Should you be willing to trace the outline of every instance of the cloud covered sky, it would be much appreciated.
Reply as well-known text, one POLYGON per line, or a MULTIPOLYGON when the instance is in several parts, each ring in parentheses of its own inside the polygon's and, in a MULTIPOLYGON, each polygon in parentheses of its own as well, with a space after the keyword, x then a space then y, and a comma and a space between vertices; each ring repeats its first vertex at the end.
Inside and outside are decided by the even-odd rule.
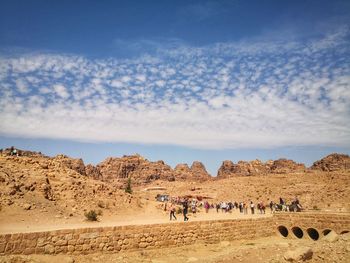
MULTIPOLYGON (((0 31, 5 40, 0 48, 0 134, 5 137, 58 139, 88 142, 148 144, 184 146, 190 148, 221 150, 228 149, 260 149, 296 146, 350 147, 350 49, 349 4, 336 0, 327 16, 322 17, 326 10, 312 5, 319 17, 308 17, 298 4, 288 3, 291 11, 286 11, 285 7, 274 7, 280 15, 274 20, 261 12, 252 23, 245 25, 246 33, 236 25, 240 20, 228 21, 231 16, 249 8, 240 1, 191 1, 187 4, 180 1, 173 15, 166 21, 166 14, 153 20, 165 22, 153 31, 147 27, 144 34, 134 34, 124 37, 126 28, 134 28, 137 21, 125 20, 119 35, 110 34, 108 49, 96 42, 90 53, 82 38, 80 52, 68 47, 70 30, 66 28, 59 41, 65 41, 59 48, 48 41, 37 43, 29 37, 48 39, 64 25, 51 25, 62 14, 54 13, 48 21, 53 31, 52 35, 39 27, 32 29, 41 18, 28 23, 31 30, 22 36, 12 34, 1 26, 0 31), (185 37, 191 33, 184 29, 188 25, 195 35, 208 35, 197 37, 185 37), (299 6, 302 16, 293 20, 293 10, 297 12, 299 6), (96 52, 98 48, 105 50, 113 49, 109 55, 96 52), (217 22, 217 29, 209 22, 217 22)), ((144 13, 153 11, 151 3, 146 7, 140 3, 138 22, 148 21, 144 13)), ((259 4, 251 2, 251 11, 255 13, 259 4)), ((154 1, 155 8, 171 8, 154 1)), ((16 25, 17 33, 23 32, 23 25, 16 25)), ((80 30, 88 30, 85 26, 79 25, 80 30)), ((3 22, 9 23, 10 19, 2 18, 3 22)), ((95 20, 98 25, 107 22, 95 20)), ((77 41, 73 36, 72 43, 77 41)))

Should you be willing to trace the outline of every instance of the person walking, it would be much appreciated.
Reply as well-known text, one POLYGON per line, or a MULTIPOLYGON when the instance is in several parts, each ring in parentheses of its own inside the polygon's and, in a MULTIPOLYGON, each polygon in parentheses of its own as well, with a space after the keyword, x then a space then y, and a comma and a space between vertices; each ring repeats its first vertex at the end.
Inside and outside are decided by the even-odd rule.
POLYGON ((183 209, 184 221, 188 221, 189 218, 187 217, 188 209, 188 201, 186 198, 183 203, 183 209))
POLYGON ((176 209, 174 203, 171 203, 170 208, 170 221, 171 221, 173 217, 176 221, 177 219, 175 215, 175 213, 176 209))
POLYGON ((253 202, 252 201, 250 202, 251 214, 254 214, 254 208, 255 206, 253 202))

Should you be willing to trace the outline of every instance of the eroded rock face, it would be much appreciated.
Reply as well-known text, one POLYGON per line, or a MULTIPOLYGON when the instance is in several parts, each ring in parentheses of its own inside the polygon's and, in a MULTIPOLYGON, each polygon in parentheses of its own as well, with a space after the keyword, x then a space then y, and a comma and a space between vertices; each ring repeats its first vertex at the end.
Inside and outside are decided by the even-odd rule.
POLYGON ((236 172, 236 166, 233 162, 229 160, 224 160, 222 164, 218 171, 217 176, 218 179, 226 178, 230 178, 231 176, 235 176, 236 172))
POLYGON ((278 159, 273 162, 271 166, 271 172, 274 173, 282 174, 300 172, 304 172, 306 169, 305 165, 300 163, 297 163, 292 160, 284 159, 278 159))
POLYGON ((54 160, 52 161, 58 162, 65 166, 66 167, 75 171, 82 175, 86 175, 85 167, 84 163, 82 159, 77 159, 71 158, 65 155, 64 155, 60 154, 62 155, 58 155, 52 159, 54 160))
POLYGON ((332 171, 346 171, 350 170, 350 159, 349 155, 333 153, 313 163, 311 167, 311 169, 331 172, 332 171))
POLYGON ((93 178, 94 179, 98 180, 102 180, 102 175, 99 169, 96 167, 90 164, 89 164, 85 166, 86 175, 93 178))
POLYGON ((190 167, 189 168, 188 164, 179 164, 174 168, 174 172, 176 180, 185 180, 193 177, 190 167))
POLYGON ((192 177, 193 179, 202 181, 203 180, 207 180, 211 178, 210 174, 207 172, 205 167, 202 163, 198 161, 194 161, 191 166, 190 171, 191 169, 192 177))
POLYGON ((270 173, 271 168, 270 170, 271 163, 270 161, 265 163, 264 163, 259 160, 255 160, 247 162, 248 161, 240 161, 236 164, 235 164, 231 161, 227 160, 222 163, 222 164, 218 171, 217 177, 218 179, 234 177, 235 176, 241 176, 262 175, 266 175, 264 174, 270 173))
POLYGON ((238 176, 266 175, 268 174, 275 173, 283 174, 288 173, 304 172, 306 169, 305 165, 297 163, 292 160, 282 159, 277 159, 279 160, 263 162, 259 160, 248 161, 240 161, 236 164, 228 160, 224 161, 218 171, 217 177, 218 179, 227 178, 238 176))
POLYGON ((137 183, 148 183, 154 180, 161 179, 163 180, 174 181, 175 177, 173 171, 170 166, 166 165, 163 161, 151 162, 139 155, 132 155, 130 156, 124 156, 120 158, 108 158, 104 161, 97 165, 97 167, 100 172, 102 176, 103 180, 124 179, 131 177, 137 183))

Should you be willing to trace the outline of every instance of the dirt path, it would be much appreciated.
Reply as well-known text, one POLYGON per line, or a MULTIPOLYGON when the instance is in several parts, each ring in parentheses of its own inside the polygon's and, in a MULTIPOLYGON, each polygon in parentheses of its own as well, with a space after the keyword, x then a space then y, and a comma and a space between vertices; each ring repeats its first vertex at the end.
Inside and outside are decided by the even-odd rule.
MULTIPOLYGON (((102 216, 98 222, 89 222, 85 221, 83 216, 77 217, 56 218, 54 214, 35 215, 35 211, 30 211, 33 215, 28 214, 26 217, 16 218, 16 214, 7 214, 5 219, 3 213, 0 219, 0 234, 11 233, 35 232, 62 229, 69 229, 91 227, 119 226, 126 225, 136 225, 155 224, 168 223, 183 222, 183 214, 177 214, 177 220, 170 221, 168 212, 162 211, 154 207, 154 205, 150 205, 138 213, 134 211, 124 211, 123 214, 110 214, 107 212, 102 216)), ((213 208, 209 213, 202 212, 194 215, 190 213, 189 216, 189 221, 218 220, 225 219, 237 219, 256 218, 271 217, 272 215, 268 212, 265 214, 244 215, 235 210, 231 213, 216 212, 213 208)))

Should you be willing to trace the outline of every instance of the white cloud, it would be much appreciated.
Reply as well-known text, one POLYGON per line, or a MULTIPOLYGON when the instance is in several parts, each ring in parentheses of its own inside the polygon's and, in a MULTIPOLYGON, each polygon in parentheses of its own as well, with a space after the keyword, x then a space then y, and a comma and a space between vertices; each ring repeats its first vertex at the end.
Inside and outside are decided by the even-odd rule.
POLYGON ((69 92, 68 94, 66 87, 61 84, 57 84, 53 85, 53 88, 56 94, 60 97, 64 98, 64 99, 69 97, 69 92))
POLYGON ((19 91, 19 92, 24 94, 29 92, 29 90, 28 86, 25 82, 25 81, 21 79, 17 79, 16 82, 16 86, 19 91))
POLYGON ((153 57, 147 56, 126 60, 111 59, 105 60, 89 60, 84 57, 48 54, 15 56, 11 58, 0 58, 0 126, 1 134, 45 138, 65 138, 77 140, 134 142, 143 143, 173 144, 209 148, 262 147, 273 147, 291 145, 317 145, 350 146, 350 68, 344 57, 348 57, 350 52, 344 34, 335 34, 311 43, 296 42, 286 43, 256 42, 222 43, 200 48, 185 46, 160 51, 158 55, 153 57), (16 91, 11 90, 15 84, 16 91))

